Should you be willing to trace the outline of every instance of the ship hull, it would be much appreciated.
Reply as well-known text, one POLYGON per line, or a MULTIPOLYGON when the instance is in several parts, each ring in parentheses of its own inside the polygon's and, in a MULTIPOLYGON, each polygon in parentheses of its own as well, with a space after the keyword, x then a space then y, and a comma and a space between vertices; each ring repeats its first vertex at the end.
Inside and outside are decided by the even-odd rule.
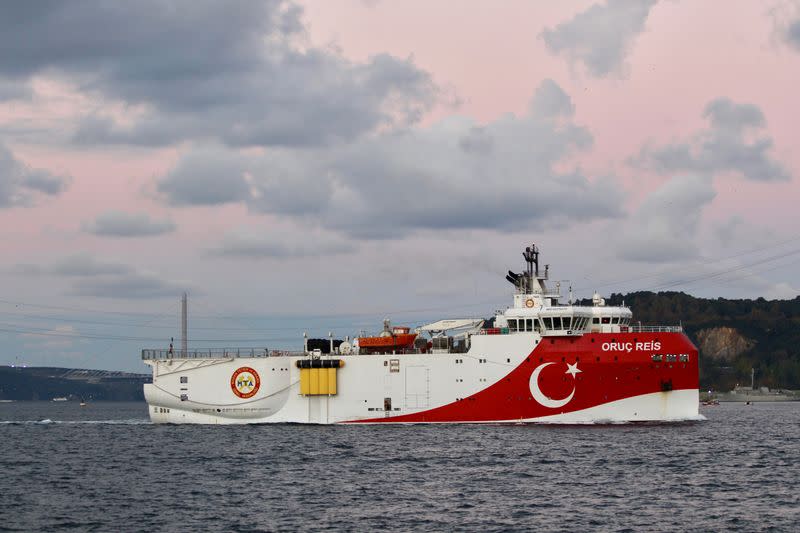
POLYGON ((324 385, 316 384, 317 389, 301 383, 304 357, 218 358, 195 358, 146 361, 153 367, 154 383, 145 385, 145 395, 153 423, 241 424, 266 423, 354 424, 415 423, 563 423, 669 422, 699 419, 697 350, 683 333, 587 333, 578 336, 544 337, 532 332, 507 335, 475 335, 467 353, 397 354, 335 356, 341 367, 321 369, 324 385))

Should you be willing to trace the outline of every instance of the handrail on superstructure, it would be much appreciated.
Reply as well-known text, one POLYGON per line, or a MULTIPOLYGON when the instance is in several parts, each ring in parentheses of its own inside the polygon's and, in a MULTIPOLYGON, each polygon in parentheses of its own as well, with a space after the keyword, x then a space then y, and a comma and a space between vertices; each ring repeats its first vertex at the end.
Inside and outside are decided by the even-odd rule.
MULTIPOLYGON (((568 330, 558 329, 542 330, 536 331, 545 336, 552 335, 575 335, 586 334, 594 332, 601 333, 639 333, 674 332, 678 333, 683 332, 682 326, 652 325, 614 325, 610 327, 620 328, 617 330, 604 332, 600 331, 594 331, 590 329, 580 330, 568 330)), ((507 327, 494 327, 490 328, 482 328, 478 333, 484 335, 501 334, 499 335, 522 333, 531 333, 531 331, 512 331, 507 327)), ((609 325, 602 325, 607 327, 609 325)))
POLYGON ((142 349, 142 360, 196 359, 240 358, 259 358, 293 356, 303 356, 307 353, 300 351, 272 350, 252 348, 221 348, 217 349, 197 350, 186 350, 185 352, 181 350, 157 349, 142 349))
POLYGON ((681 325, 676 326, 656 325, 630 325, 625 327, 625 329, 620 328, 622 332, 642 333, 653 332, 670 332, 679 333, 684 331, 681 325))

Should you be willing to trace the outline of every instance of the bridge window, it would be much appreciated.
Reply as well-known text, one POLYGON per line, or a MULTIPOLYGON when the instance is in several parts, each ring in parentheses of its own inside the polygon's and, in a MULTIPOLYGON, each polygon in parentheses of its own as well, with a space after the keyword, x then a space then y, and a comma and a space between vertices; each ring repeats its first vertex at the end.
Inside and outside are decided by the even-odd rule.
POLYGON ((526 322, 526 331, 531 332, 529 331, 533 331, 533 320, 531 319, 526 319, 525 324, 526 322))
POLYGON ((553 328, 553 322, 551 318, 552 317, 543 317, 543 320, 544 326, 546 330, 552 330, 553 328))
POLYGON ((592 323, 595 324, 600 324, 600 318, 598 317, 593 317, 592 319, 592 323))
POLYGON ((610 317, 602 317, 601 321, 603 325, 604 324, 610 324, 610 317))
POLYGON ((541 331, 538 317, 533 319, 534 326, 534 330, 538 332, 541 331))
POLYGON ((517 320, 515 319, 508 319, 508 327, 510 332, 514 332, 517 331, 517 320))

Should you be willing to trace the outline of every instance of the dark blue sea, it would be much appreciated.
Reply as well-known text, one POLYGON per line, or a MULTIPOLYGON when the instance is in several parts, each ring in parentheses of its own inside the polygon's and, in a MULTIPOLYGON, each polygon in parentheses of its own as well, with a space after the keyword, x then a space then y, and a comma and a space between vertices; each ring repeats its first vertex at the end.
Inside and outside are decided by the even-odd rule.
POLYGON ((95 403, 81 409, 76 402, 20 402, 0 405, 0 531, 504 531, 538 530, 543 531, 800 531, 800 403, 743 405, 733 404, 701 408, 707 421, 672 425, 557 426, 454 425, 450 426, 327 426, 274 425, 226 427, 151 425, 143 403, 95 403))

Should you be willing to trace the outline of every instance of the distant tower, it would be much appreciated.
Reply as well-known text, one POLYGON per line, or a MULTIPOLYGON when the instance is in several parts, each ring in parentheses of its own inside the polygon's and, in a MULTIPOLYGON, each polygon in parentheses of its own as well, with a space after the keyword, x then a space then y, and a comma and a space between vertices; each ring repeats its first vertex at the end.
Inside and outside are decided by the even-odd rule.
POLYGON ((181 326, 181 354, 185 357, 187 353, 187 342, 188 344, 187 335, 187 301, 188 297, 186 292, 184 292, 182 298, 181 305, 182 303, 181 326))

